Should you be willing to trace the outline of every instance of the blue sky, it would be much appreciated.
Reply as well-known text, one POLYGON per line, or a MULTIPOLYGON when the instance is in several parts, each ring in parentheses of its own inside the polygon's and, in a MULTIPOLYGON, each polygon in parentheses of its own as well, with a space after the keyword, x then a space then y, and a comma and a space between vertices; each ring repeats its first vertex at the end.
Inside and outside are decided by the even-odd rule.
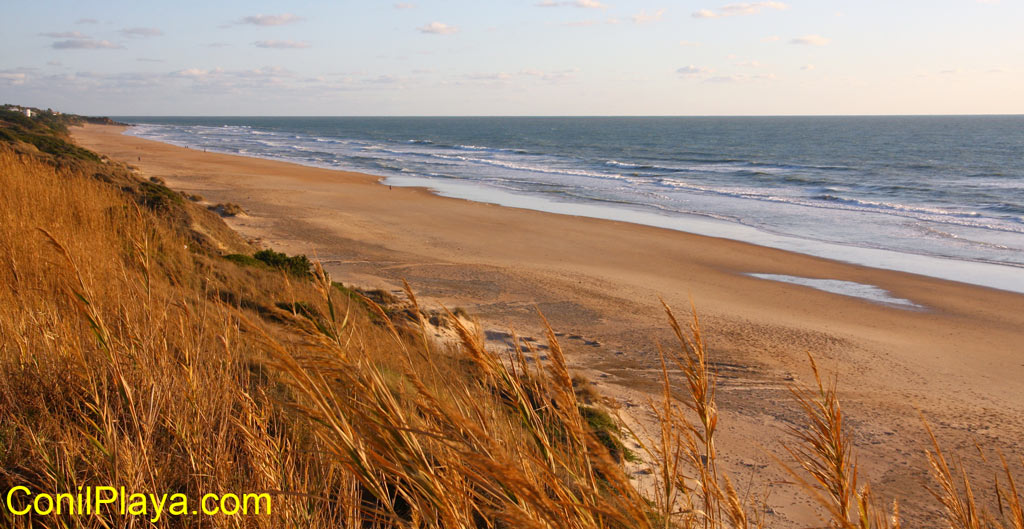
POLYGON ((92 114, 117 115, 716 115, 1024 113, 1024 2, 1017 0, 846 1, 808 0, 737 2, 710 0, 663 1, 569 0, 413 0, 406 2, 247 2, 35 1, 11 0, 0 23, 0 101, 92 114))

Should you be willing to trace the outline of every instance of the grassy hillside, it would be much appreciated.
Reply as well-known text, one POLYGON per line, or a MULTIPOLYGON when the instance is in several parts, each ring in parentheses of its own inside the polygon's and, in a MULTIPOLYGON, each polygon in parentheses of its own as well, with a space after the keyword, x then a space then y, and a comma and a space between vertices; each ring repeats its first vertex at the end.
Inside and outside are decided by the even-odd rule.
MULTIPOLYGON (((697 323, 680 324, 667 312, 680 343, 665 355, 664 397, 651 405, 661 424, 635 455, 624 449, 620 427, 594 394, 568 372, 555 336, 549 333, 549 361, 542 366, 517 355, 504 360, 489 353, 471 321, 449 314, 423 314, 410 290, 402 301, 381 292, 371 297, 331 281, 315 263, 249 247, 213 214, 159 183, 137 179, 130 167, 101 158, 67 142, 60 128, 3 114, 0 173, 0 492, 24 485, 37 492, 61 493, 86 485, 122 487, 144 493, 184 493, 194 502, 205 493, 270 493, 273 512, 256 516, 164 516, 152 525, 171 527, 341 527, 554 528, 751 527, 763 523, 761 500, 738 495, 727 475, 716 465, 714 375, 697 323), (657 492, 641 498, 623 470, 622 459, 634 455, 647 462, 657 492), (434 342, 431 320, 457 337, 451 344, 434 342)), ((807 424, 793 430, 794 465, 829 525, 839 527, 888 527, 894 524, 890 505, 876 505, 867 490, 859 485, 835 390, 820 383, 795 394, 807 413, 807 424)), ((1024 527, 1018 496, 1009 474, 1002 478, 998 504, 983 512, 940 455, 935 455, 936 491, 954 527, 1024 527)), ((90 516, 16 516, 3 507, 0 520, 9 527, 132 527, 151 523, 113 510, 90 516)))
POLYGON ((99 157, 95 153, 79 147, 70 142, 67 137, 67 126, 81 122, 83 118, 55 113, 46 111, 38 112, 31 118, 20 112, 7 108, 0 108, 0 142, 14 143, 19 142, 31 145, 42 152, 65 158, 84 160, 99 161, 99 157))

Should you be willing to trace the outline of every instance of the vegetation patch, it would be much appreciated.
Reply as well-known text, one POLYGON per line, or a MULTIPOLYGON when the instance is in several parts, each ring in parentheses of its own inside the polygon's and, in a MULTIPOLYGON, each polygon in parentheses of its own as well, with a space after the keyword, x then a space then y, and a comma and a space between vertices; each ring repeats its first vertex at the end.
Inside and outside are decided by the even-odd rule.
POLYGON ((275 306, 280 309, 302 316, 314 321, 318 321, 323 319, 323 316, 318 309, 308 302, 300 301, 296 301, 294 302, 279 302, 275 303, 275 306))
POLYGON ((240 205, 233 203, 220 203, 209 208, 222 216, 229 217, 237 216, 245 213, 244 209, 240 205))
POLYGON ((185 200, 181 195, 161 184, 148 181, 141 181, 138 186, 140 202, 147 207, 153 210, 167 210, 175 206, 184 204, 185 200))
POLYGON ((222 257, 227 260, 243 266, 260 267, 266 267, 265 263, 249 255, 243 254, 229 254, 222 257))
POLYGON ((634 462, 640 461, 640 457, 623 443, 623 433, 617 421, 606 411, 596 407, 581 405, 578 410, 591 431, 600 442, 608 451, 610 456, 617 462, 625 461, 634 462))
POLYGON ((284 271, 291 275, 302 278, 312 277, 312 264, 305 255, 288 256, 287 254, 269 249, 265 249, 257 252, 251 256, 246 254, 232 254, 224 255, 223 258, 242 266, 279 269, 284 271))
POLYGON ((74 160, 85 160, 99 162, 101 158, 91 151, 77 146, 70 142, 67 137, 67 125, 78 123, 77 116, 69 116, 46 111, 38 112, 31 118, 22 113, 8 108, 0 109, 0 141, 9 143, 22 142, 33 145, 37 150, 51 155, 74 160))
POLYGON ((277 268, 297 277, 312 277, 312 264, 306 256, 301 254, 292 256, 269 249, 265 249, 257 252, 252 256, 257 260, 273 268, 277 268))

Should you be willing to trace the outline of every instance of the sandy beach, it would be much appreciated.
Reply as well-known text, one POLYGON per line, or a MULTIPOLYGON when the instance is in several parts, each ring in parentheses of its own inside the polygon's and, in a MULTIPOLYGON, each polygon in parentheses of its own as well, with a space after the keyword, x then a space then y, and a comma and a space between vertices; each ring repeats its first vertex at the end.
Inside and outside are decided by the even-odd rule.
MULTIPOLYGON (((656 389, 659 344, 673 343, 659 299, 663 298, 682 319, 693 302, 717 364, 725 462, 739 483, 753 480, 762 495, 765 480, 786 480, 772 458, 788 459, 781 447, 787 425, 798 417, 787 388, 791 381, 810 382, 807 354, 813 354, 825 372, 839 374, 840 393, 864 475, 879 496, 898 496, 907 519, 922 515, 925 437, 918 410, 930 421, 946 448, 961 452, 970 468, 977 469, 974 441, 1015 455, 1023 452, 1024 427, 1024 295, 921 276, 847 264, 739 242, 638 225, 496 206, 436 196, 425 189, 381 186, 379 177, 199 151, 123 135, 123 127, 91 125, 71 129, 78 144, 137 167, 144 177, 162 177, 171 188, 203 196, 208 203, 234 202, 247 212, 226 221, 247 238, 280 251, 317 256, 338 282, 395 291, 405 278, 428 305, 460 307, 477 316, 495 342, 511 329, 526 337, 540 337, 539 308, 559 333, 575 370, 586 374, 602 392, 620 401, 624 412, 643 418, 647 395, 656 389), (904 308, 748 276, 753 273, 843 280, 877 286, 922 308, 904 308)), ((793 486, 779 485, 770 497, 778 522, 809 523, 803 505, 786 502, 793 486)))

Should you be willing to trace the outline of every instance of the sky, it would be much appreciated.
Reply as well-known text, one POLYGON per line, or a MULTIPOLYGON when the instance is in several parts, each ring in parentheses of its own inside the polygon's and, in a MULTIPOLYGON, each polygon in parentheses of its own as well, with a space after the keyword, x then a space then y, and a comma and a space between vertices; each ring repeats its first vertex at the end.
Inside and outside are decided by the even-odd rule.
POLYGON ((0 101, 90 115, 845 115, 874 114, 1022 114, 1024 104, 1024 0, 798 0, 736 2, 713 0, 454 0, 277 2, 261 1, 191 1, 6 0, 0 24, 0 101))

